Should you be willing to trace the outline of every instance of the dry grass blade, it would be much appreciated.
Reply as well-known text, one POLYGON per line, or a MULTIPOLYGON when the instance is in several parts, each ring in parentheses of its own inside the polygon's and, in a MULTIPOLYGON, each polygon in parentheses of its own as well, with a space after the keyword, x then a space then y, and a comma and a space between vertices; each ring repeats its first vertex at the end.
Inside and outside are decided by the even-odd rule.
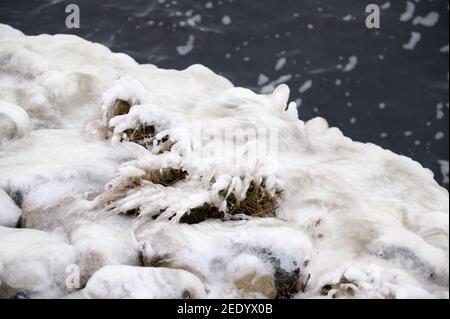
MULTIPOLYGON (((243 201, 238 202, 232 193, 227 199, 227 215, 230 216, 246 216, 266 218, 276 216, 276 211, 279 206, 279 201, 280 193, 273 196, 264 190, 263 187, 252 182, 243 201)), ((225 215, 222 211, 221 213, 218 208, 206 203, 202 206, 194 208, 184 214, 180 219, 180 223, 193 224, 197 224, 209 219, 224 219, 225 215)), ((226 190, 220 193, 225 200, 226 190)), ((227 216, 226 221, 231 219, 227 216)))
POLYGON ((268 193, 260 186, 255 183, 251 183, 244 200, 238 202, 232 193, 227 199, 227 203, 228 213, 232 215, 244 214, 255 217, 275 217, 276 211, 279 206, 279 200, 278 195, 273 196, 268 193))
POLYGON ((224 214, 217 209, 219 208, 214 207, 209 204, 205 203, 203 206, 191 209, 191 210, 183 215, 180 219, 180 223, 192 225, 193 224, 197 224, 212 218, 217 219, 223 218, 224 214))
POLYGON ((154 170, 147 173, 142 179, 152 182, 154 184, 158 184, 163 186, 168 187, 180 181, 185 179, 187 175, 187 172, 181 169, 168 168, 160 170, 154 170))
POLYGON ((156 134, 155 129, 153 126, 148 126, 140 125, 135 128, 124 131, 126 138, 121 141, 126 140, 127 140, 138 144, 148 149, 151 149, 153 145, 152 145, 156 134))

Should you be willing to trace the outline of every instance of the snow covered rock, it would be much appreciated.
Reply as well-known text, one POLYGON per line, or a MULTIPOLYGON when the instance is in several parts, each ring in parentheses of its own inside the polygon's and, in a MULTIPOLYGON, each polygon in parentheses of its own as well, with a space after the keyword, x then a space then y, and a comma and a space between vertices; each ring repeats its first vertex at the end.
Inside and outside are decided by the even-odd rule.
MULTIPOLYGON (((296 103, 289 103, 289 88, 282 84, 270 94, 260 95, 232 84, 205 67, 197 65, 181 71, 160 69, 152 65, 140 65, 124 54, 115 54, 103 46, 68 35, 44 35, 29 37, 7 26, 0 25, 0 99, 10 110, 0 114, 0 130, 5 137, 0 147, 0 188, 7 190, 22 207, 23 226, 49 232, 21 238, 33 230, 0 230, 0 256, 2 281, 14 282, 9 270, 29 266, 36 276, 19 278, 19 286, 37 296, 60 296, 61 292, 55 288, 44 294, 42 289, 56 284, 53 262, 61 266, 74 257, 81 268, 82 285, 88 280, 87 297, 183 297, 183 289, 157 289, 153 286, 127 285, 122 281, 161 277, 180 288, 193 287, 195 297, 342 298, 447 298, 449 289, 449 193, 436 183, 431 172, 412 160, 370 144, 359 143, 346 138, 338 128, 330 128, 325 119, 300 120, 296 103), (46 255, 34 250, 30 238, 43 238, 46 255), (24 115, 17 106, 27 113, 31 124, 25 125, 11 114, 13 109, 24 115), (69 244, 48 245, 50 233, 56 233, 69 244), (16 251, 33 256, 24 266, 15 261, 16 251), (136 270, 139 251, 141 265, 165 269, 136 270), (9 240, 17 244, 20 250, 4 244, 9 240), (30 132, 17 134, 23 127, 29 127, 30 132), (274 200, 265 205, 266 195, 274 200)), ((1 200, 2 209, 12 202, 1 200)))
POLYGON ((21 214, 21 210, 14 202, 4 190, 0 188, 0 226, 9 227, 17 227, 21 214))
POLYGON ((30 120, 28 115, 23 109, 18 106, 8 102, 0 100, 0 143, 5 140, 10 140, 17 137, 22 137, 29 131, 30 127, 30 120))
POLYGON ((312 247, 308 238, 301 232, 291 228, 283 222, 269 219, 254 219, 249 221, 231 222, 226 223, 211 221, 192 226, 168 222, 146 223, 135 230, 136 236, 142 248, 141 252, 145 266, 160 266, 187 270, 195 274, 203 280, 210 293, 210 297, 265 297, 272 298, 276 297, 285 298, 291 293, 298 293, 308 276, 307 266, 312 255, 312 247))
POLYGON ((163 268, 149 268, 125 266, 108 266, 99 270, 92 276, 84 289, 80 292, 66 297, 70 298, 114 299, 198 299, 205 298, 206 294, 202 283, 199 279, 189 272, 182 270, 163 268))
POLYGON ((138 250, 133 240, 134 239, 129 228, 130 221, 125 218, 109 218, 101 223, 85 220, 79 220, 75 225, 69 235, 70 242, 77 254, 77 259, 80 270, 82 287, 86 283, 90 276, 103 267, 111 265, 126 265, 135 266, 139 265, 138 250))
POLYGON ((11 229, 0 226, 0 265, 4 265, 0 269, 0 298, 12 298, 17 292, 21 292, 36 298, 52 298, 62 296, 70 291, 66 285, 66 270, 68 266, 76 263, 75 252, 72 247, 53 235, 41 231, 25 229, 11 229))

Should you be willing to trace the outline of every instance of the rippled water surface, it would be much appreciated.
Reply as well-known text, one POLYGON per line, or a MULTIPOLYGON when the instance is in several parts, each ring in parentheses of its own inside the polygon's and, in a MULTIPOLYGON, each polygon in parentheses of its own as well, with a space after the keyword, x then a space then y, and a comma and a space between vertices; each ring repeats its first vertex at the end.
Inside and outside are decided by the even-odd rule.
POLYGON ((74 33, 92 41, 103 43, 114 51, 127 53, 142 63, 151 63, 163 68, 181 69, 195 63, 201 63, 232 80, 235 84, 263 92, 270 91, 277 83, 287 83, 292 89, 292 98, 300 103, 301 117, 306 120, 319 115, 328 119, 331 125, 339 127, 346 135, 356 140, 375 143, 399 153, 412 157, 435 172, 437 181, 448 187, 448 89, 448 0, 412 0, 415 9, 409 20, 406 0, 235 0, 144 0, 126 1, 116 0, 88 1, 0 0, 0 23, 6 23, 28 34, 55 33, 74 33), (365 28, 365 8, 370 2, 381 5, 381 29, 377 31, 365 28), (68 3, 77 3, 81 10, 81 28, 74 31, 65 27, 65 8, 68 3), (431 17, 440 17, 430 25, 423 25, 417 17, 431 17), (420 41, 414 46, 408 46, 413 32, 420 34, 420 41))

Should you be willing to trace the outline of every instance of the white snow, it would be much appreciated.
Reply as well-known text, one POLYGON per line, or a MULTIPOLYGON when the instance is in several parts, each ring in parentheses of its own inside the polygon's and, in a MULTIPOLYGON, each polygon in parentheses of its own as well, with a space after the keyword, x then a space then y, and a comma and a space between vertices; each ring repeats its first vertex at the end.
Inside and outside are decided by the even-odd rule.
POLYGON ((222 19, 222 24, 227 25, 227 26, 231 24, 232 22, 231 18, 229 17, 231 16, 224 16, 222 19))
POLYGON ((449 51, 449 46, 448 44, 440 48, 440 52, 444 53, 448 53, 449 51))
POLYGON ((423 17, 421 16, 416 17, 413 21, 413 25, 420 25, 426 27, 432 27, 436 25, 439 21, 440 16, 439 13, 435 12, 430 12, 429 14, 423 17))
POLYGON ((383 10, 386 10, 391 8, 392 5, 390 1, 388 1, 384 3, 379 7, 383 10))
POLYGON ((108 266, 101 269, 92 276, 88 282, 85 288, 81 291, 81 295, 69 296, 67 298, 107 299, 178 299, 193 298, 198 299, 207 297, 202 282, 193 274, 183 270, 163 268, 150 268, 126 266, 108 266))
POLYGON ((406 50, 414 50, 415 48, 422 38, 421 33, 412 31, 414 32, 411 32, 411 37, 408 43, 404 44, 403 47, 406 50))
MULTIPOLYGON (((224 297, 223 287, 229 287, 228 298, 242 297, 242 293, 233 288, 233 282, 244 276, 249 272, 257 271, 262 275, 274 272, 271 256, 279 257, 280 266, 288 272, 298 267, 303 270, 303 264, 311 258, 312 254, 311 242, 302 231, 295 230, 282 222, 277 220, 254 220, 250 221, 230 222, 225 224, 219 221, 213 221, 191 226, 166 222, 162 222, 157 225, 145 225, 136 229, 137 238, 152 253, 144 253, 146 259, 152 260, 157 256, 167 256, 167 260, 164 264, 177 268, 187 270, 201 278, 209 291, 212 298, 219 298, 224 297), (247 264, 248 268, 234 270, 243 263, 247 264)), ((252 294, 244 295, 251 298, 252 294)), ((257 295, 259 291, 252 292, 257 295)))
POLYGON ((293 76, 291 75, 293 74, 287 74, 280 76, 280 77, 267 84, 261 89, 261 93, 266 94, 273 92, 278 85, 285 83, 291 80, 293 76))
POLYGON ((439 163, 441 167, 441 171, 443 178, 442 182, 445 184, 449 184, 449 161, 441 160, 440 159, 439 163))
POLYGON ((347 15, 342 18, 342 20, 347 22, 351 21, 355 19, 355 17, 350 14, 347 15))
POLYGON ((435 139, 437 140, 441 140, 445 138, 445 136, 444 132, 439 131, 439 133, 438 131, 435 135, 435 139))
POLYGON ((400 20, 400 21, 405 22, 410 21, 414 16, 416 6, 413 2, 409 1, 407 1, 406 4, 406 11, 401 15, 400 20))
POLYGON ((358 63, 358 60, 357 56, 350 56, 347 65, 343 68, 343 72, 349 72, 353 71, 356 67, 358 63))
POLYGON ((23 137, 29 131, 30 127, 30 120, 28 115, 25 110, 14 104, 3 101, 0 98, 0 145, 2 142, 2 140, 15 138, 18 137, 23 137))
POLYGON ((20 291, 25 292, 39 298, 54 298, 70 291, 65 287, 66 268, 75 262, 75 253, 72 247, 53 235, 46 232, 36 230, 7 228, 0 226, 0 264, 4 265, 0 269, 0 280, 2 284, 0 287, 0 294, 5 298, 9 298, 14 296, 16 292, 20 291))
POLYGON ((287 63, 287 59, 284 57, 283 57, 279 59, 276 64, 275 69, 276 71, 280 71, 286 64, 287 63))
POLYGON ((436 119, 438 120, 442 120, 445 116, 444 107, 443 103, 438 103, 436 107, 436 119))
POLYGON ((264 74, 259 74, 258 79, 258 86, 262 86, 268 83, 271 80, 264 74))
MULTIPOLYGON (((286 74, 264 86, 261 95, 234 85, 200 64, 181 71, 160 69, 152 65, 140 65, 124 54, 115 54, 103 46, 68 35, 44 35, 29 37, 7 26, 0 25, 0 100, 22 115, 28 114, 30 125, 17 125, 27 117, 14 117, 7 111, 8 125, 27 128, 24 133, 2 141, 0 149, 0 211, 12 211, 12 227, 20 211, 11 198, 22 208, 22 229, 0 227, 0 281, 0 298, 9 298, 20 290, 34 297, 101 298, 236 298, 275 297, 277 269, 299 274, 295 279, 305 289, 295 294, 294 298, 326 297, 351 298, 448 298, 449 192, 439 186, 431 172, 409 158, 397 155, 372 144, 363 144, 346 138, 338 128, 329 127, 325 119, 299 120, 297 104, 289 100, 290 89, 284 84, 292 78, 292 74, 286 74), (208 220, 192 226, 178 222, 194 208, 207 204, 227 214, 229 196, 243 200, 251 184, 260 185, 268 195, 281 194, 274 218, 261 218, 239 215, 239 220, 208 220), (187 177, 167 187, 153 183, 146 177, 153 172, 170 168, 184 170, 187 177), (125 134, 141 125, 156 128, 148 149, 131 141, 125 134), (66 286, 68 266, 80 267, 80 288, 73 289, 66 286), (111 110, 117 98, 126 101, 132 106, 127 114, 115 116, 111 110), (262 151, 254 149, 264 135, 270 137, 262 151), (227 152, 230 141, 234 152, 227 152)), ((357 57, 351 57, 345 70, 352 71, 357 63, 357 57)))
POLYGON ((0 188, 0 226, 11 227, 16 227, 19 221, 21 214, 21 210, 14 202, 4 190, 0 188))
POLYGON ((194 49, 195 41, 195 36, 191 35, 190 35, 186 44, 177 47, 177 52, 178 50, 179 55, 183 56, 188 54, 194 49))
POLYGON ((313 82, 310 78, 310 80, 308 80, 299 88, 299 92, 301 93, 305 93, 307 91, 312 88, 313 84, 313 82))

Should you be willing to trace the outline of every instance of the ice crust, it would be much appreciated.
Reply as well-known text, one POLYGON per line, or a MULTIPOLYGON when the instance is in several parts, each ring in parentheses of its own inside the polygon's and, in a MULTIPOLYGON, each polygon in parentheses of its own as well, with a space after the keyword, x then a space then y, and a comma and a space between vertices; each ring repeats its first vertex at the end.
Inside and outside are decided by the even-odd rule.
POLYGON ((21 214, 21 210, 3 189, 0 189, 0 205, 2 212, 0 215, 0 226, 9 227, 17 227, 21 214))
POLYGON ((107 266, 94 273, 85 288, 79 292, 65 297, 77 299, 83 298, 90 299, 157 299, 206 298, 206 294, 202 282, 193 274, 183 270, 178 269, 139 267, 117 265, 115 266, 107 266))
POLYGON ((294 278, 299 287, 290 298, 449 298, 449 193, 437 184, 431 171, 410 159, 373 145, 354 142, 319 117, 306 122, 298 119, 297 105, 289 102, 289 88, 283 84, 265 96, 237 87, 204 66, 195 65, 183 71, 163 70, 151 65, 140 65, 126 55, 113 53, 105 47, 70 35, 26 36, 4 24, 0 26, 0 298, 11 298, 20 291, 34 298, 66 297, 71 298, 271 298, 282 296, 282 279, 294 278), (194 225, 180 224, 181 216, 206 203, 227 213, 227 201, 222 194, 243 200, 251 184, 261 185, 269 195, 282 194, 275 218, 240 216, 236 219, 208 220, 194 225), (213 139, 204 141, 200 154, 194 144, 199 127, 205 135, 220 135, 229 130, 259 129, 274 130, 277 136, 277 153, 253 157, 248 154, 256 140, 253 136, 237 142, 238 158, 247 160, 236 163, 233 155, 221 152, 221 144, 213 139), (169 168, 187 171, 187 177, 167 187, 145 180, 148 174, 169 168), (140 126, 154 127, 149 150, 127 140, 126 133, 140 126), (72 264, 80 268, 80 288, 67 288, 67 270, 72 264), (128 113, 115 116, 112 108, 118 99, 131 105, 128 113))

